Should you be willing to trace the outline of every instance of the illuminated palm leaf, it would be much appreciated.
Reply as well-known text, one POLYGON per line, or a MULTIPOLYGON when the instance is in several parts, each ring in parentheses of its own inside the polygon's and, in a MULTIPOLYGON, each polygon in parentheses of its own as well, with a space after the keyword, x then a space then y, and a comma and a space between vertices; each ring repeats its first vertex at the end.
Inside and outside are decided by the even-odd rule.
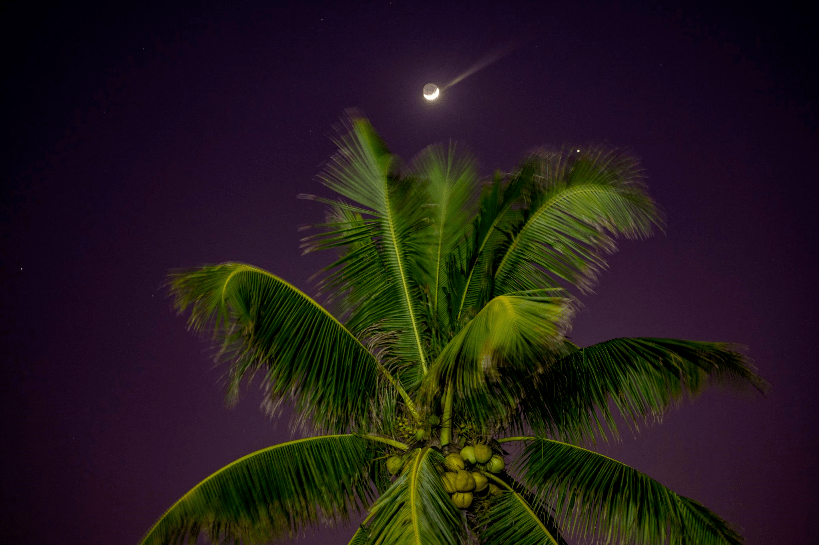
POLYGON ((475 422, 485 423, 508 412, 520 399, 520 385, 507 381, 510 376, 524 376, 534 374, 544 362, 544 354, 554 354, 565 345, 563 335, 572 312, 570 301, 561 290, 540 290, 530 292, 504 295, 492 299, 446 346, 432 367, 422 388, 421 397, 427 405, 434 403, 435 397, 445 390, 444 384, 453 384, 455 393, 455 405, 461 412, 468 413, 475 422))
POLYGON ((273 540, 292 538, 306 529, 320 524, 345 521, 365 508, 373 498, 373 491, 368 469, 377 452, 367 440, 351 435, 335 435, 297 440, 261 450, 244 457, 217 471, 186 494, 168 510, 143 539, 142 545, 193 542, 204 531, 215 543, 241 539, 243 543, 268 543, 273 540))
POLYGON ((659 215, 652 200, 645 193, 634 161, 625 156, 592 149, 577 154, 546 152, 531 160, 539 166, 534 183, 528 186, 527 205, 520 211, 520 217, 503 252, 498 256, 494 272, 495 294, 557 286, 559 280, 572 283, 584 290, 589 288, 597 273, 605 264, 601 254, 615 250, 614 236, 621 235, 631 238, 649 236, 652 225, 659 223, 659 215))
POLYGON ((493 297, 495 261, 508 239, 508 233, 517 219, 518 213, 515 207, 519 207, 526 188, 532 185, 537 166, 530 162, 526 162, 508 179, 496 173, 490 185, 484 189, 479 202, 479 214, 473 219, 471 232, 465 241, 464 250, 453 252, 447 265, 448 287, 447 292, 451 319, 456 331, 458 325, 479 311, 493 297))
POLYGON ((471 210, 477 176, 474 159, 469 155, 459 151, 453 143, 446 149, 441 146, 430 146, 419 154, 413 162, 412 171, 413 175, 427 184, 429 218, 432 230, 426 264, 421 267, 430 272, 429 285, 429 319, 434 322, 433 331, 440 331, 442 335, 449 331, 451 310, 446 306, 446 298, 444 294, 448 287, 447 262, 457 247, 467 236, 467 231, 475 212, 471 210))
POLYGON ((490 476, 503 492, 496 498, 489 498, 489 504, 477 512, 477 532, 483 545, 501 545, 511 543, 518 545, 566 545, 554 518, 546 505, 517 482, 509 478, 509 483, 490 476))
POLYGON ((638 545, 653 545, 661 543, 709 545, 736 545, 742 543, 742 539, 728 523, 693 500, 678 495, 651 478, 624 464, 577 446, 541 438, 530 438, 518 465, 525 484, 536 490, 538 496, 554 508, 562 527, 567 534, 581 538, 638 545))
POLYGON ((378 402, 378 363, 371 353, 334 318, 311 299, 291 285, 263 270, 244 264, 229 263, 175 272, 169 280, 176 307, 180 312, 190 308, 189 327, 195 331, 210 329, 221 350, 221 358, 231 361, 229 395, 235 398, 242 377, 262 371, 270 400, 274 403, 283 398, 293 401, 298 412, 311 418, 316 427, 340 431, 348 427, 365 425, 378 402))
POLYGON ((368 253, 374 247, 383 265, 383 272, 373 275, 371 266, 362 267, 347 255, 332 265, 331 269, 340 269, 334 280, 336 286, 343 291, 356 284, 367 287, 374 297, 358 299, 358 304, 367 304, 366 315, 371 323, 351 327, 354 333, 377 321, 382 328, 402 333, 395 337, 393 349, 404 359, 415 363, 417 371, 411 382, 417 382, 427 369, 428 334, 419 305, 421 286, 429 272, 418 268, 424 263, 420 256, 427 253, 430 233, 426 208, 426 188, 414 180, 399 177, 396 168, 396 160, 367 120, 353 115, 336 141, 339 149, 321 175, 324 185, 356 204, 335 203, 335 207, 365 214, 360 222, 334 224, 323 234, 308 239, 308 251, 330 248, 342 248, 358 244, 368 237, 372 246, 365 246, 368 253))
POLYGON ((582 349, 572 348, 573 352, 522 383, 527 392, 521 401, 520 413, 535 433, 569 438, 574 440, 593 439, 594 433, 617 432, 611 410, 615 408, 635 430, 647 418, 658 418, 671 406, 688 396, 695 396, 709 383, 724 384, 765 390, 766 384, 736 347, 728 344, 655 338, 619 338, 596 344, 582 349))

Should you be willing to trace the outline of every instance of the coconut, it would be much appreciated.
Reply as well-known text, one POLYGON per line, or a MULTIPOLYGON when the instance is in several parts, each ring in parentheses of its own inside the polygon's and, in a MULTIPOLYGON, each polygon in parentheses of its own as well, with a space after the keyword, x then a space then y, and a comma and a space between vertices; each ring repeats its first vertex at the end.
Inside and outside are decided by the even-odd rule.
POLYGON ((483 464, 490 460, 492 456, 492 452, 491 448, 487 445, 480 444, 474 446, 474 455, 477 462, 483 464))
POLYGON ((440 418, 436 415, 432 414, 431 416, 430 414, 427 420, 430 425, 434 426, 438 426, 440 423, 440 418))
POLYGON ((492 456, 487 465, 488 470, 493 473, 498 473, 504 470, 505 464, 503 458, 497 455, 492 456))
POLYGON ((452 494, 457 491, 456 486, 456 473, 446 472, 442 477, 442 481, 445 489, 448 494, 452 494))
POLYGON ((401 471, 403 464, 403 462, 401 458, 397 456, 390 456, 387 460, 386 464, 389 472, 394 475, 401 471))
POLYGON ((418 428, 415 432, 415 437, 417 441, 423 441, 427 439, 428 438, 428 434, 426 429, 422 428, 418 428))
POLYGON ((474 478, 471 473, 463 470, 456 473, 455 475, 455 487, 458 492, 470 492, 476 488, 476 483, 474 478))
POLYGON ((451 453, 445 457, 445 466, 448 471, 456 472, 465 468, 464 460, 461 456, 455 453, 451 453))
POLYGON ((465 446, 460 452, 460 456, 466 461, 472 464, 476 463, 475 451, 473 446, 465 446))
POLYGON ((475 487, 474 492, 480 492, 486 489, 488 485, 488 478, 478 471, 474 471, 476 472, 472 472, 472 476, 475 482, 475 487))
POLYGON ((453 501, 458 508, 463 509, 467 509, 471 505, 473 498, 473 494, 470 492, 457 492, 452 495, 453 501))

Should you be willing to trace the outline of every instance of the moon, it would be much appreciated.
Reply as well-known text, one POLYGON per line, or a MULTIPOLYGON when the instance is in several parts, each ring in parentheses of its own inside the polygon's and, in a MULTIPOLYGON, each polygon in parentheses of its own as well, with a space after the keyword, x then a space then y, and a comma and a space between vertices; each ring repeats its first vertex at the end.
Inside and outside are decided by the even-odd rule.
POLYGON ((428 84, 423 87, 423 95, 426 100, 431 101, 435 100, 439 96, 440 92, 439 88, 435 85, 431 83, 428 84))

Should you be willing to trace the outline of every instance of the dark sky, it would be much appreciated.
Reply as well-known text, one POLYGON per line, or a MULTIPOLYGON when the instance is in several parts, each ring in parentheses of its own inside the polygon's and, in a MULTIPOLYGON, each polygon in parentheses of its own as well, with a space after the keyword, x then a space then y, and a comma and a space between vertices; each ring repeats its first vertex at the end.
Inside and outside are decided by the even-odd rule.
MULTIPOLYGON (((767 397, 714 389, 670 412, 663 422, 602 450, 701 502, 739 526, 750 544, 806 543, 815 539, 818 487, 815 341, 817 324, 816 185, 817 136, 814 23, 785 3, 674 7, 574 2, 428 4, 397 1, 229 5, 225 2, 99 8, 4 3, 2 9, 2 223, 2 442, 0 492, 4 543, 134 544, 168 506, 207 475, 244 454, 289 438, 287 421, 273 423, 259 411, 260 391, 252 385, 235 409, 226 409, 206 343, 187 332, 161 287, 168 269, 231 260, 259 265, 313 294, 308 278, 332 256, 301 256, 299 226, 322 220, 322 206, 295 199, 298 193, 322 191, 315 176, 334 148, 328 137, 345 108, 360 107, 397 154, 408 160, 428 144, 453 138, 469 146, 480 159, 482 173, 511 168, 533 147, 601 143, 629 150, 642 160, 651 192, 667 214, 666 231, 646 241, 624 242, 574 324, 573 338, 581 346, 619 336, 663 336, 742 343, 772 387, 767 397), (448 82, 493 51, 518 42, 510 54, 448 89, 437 104, 422 101, 423 84, 448 82)), ((346 544, 351 530, 301 541, 346 544)))

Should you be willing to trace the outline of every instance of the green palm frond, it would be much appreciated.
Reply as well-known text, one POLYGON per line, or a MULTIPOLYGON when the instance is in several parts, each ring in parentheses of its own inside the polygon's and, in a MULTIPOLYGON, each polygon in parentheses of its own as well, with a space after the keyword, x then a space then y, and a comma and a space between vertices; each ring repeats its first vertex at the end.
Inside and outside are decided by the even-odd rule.
POLYGON ((363 522, 356 530, 351 539, 348 543, 348 545, 366 545, 369 535, 368 529, 363 522))
POLYGON ((541 438, 530 438, 518 465, 525 484, 536 491, 537 495, 554 508, 561 526, 570 536, 635 545, 683 544, 700 545, 739 545, 743 540, 727 522, 695 501, 679 495, 642 473, 622 463, 577 446, 541 438))
POLYGON ((333 264, 323 269, 324 276, 320 278, 319 285, 320 291, 328 296, 328 302, 341 302, 339 310, 346 319, 345 326, 356 335, 374 321, 365 315, 369 310, 371 301, 382 295, 390 294, 386 264, 376 244, 379 228, 377 222, 365 219, 359 211, 353 210, 342 203, 329 203, 330 212, 326 223, 315 226, 324 230, 320 236, 305 238, 305 247, 312 248, 319 239, 322 248, 339 247, 341 257, 333 264), (351 282, 350 278, 358 278, 363 276, 371 279, 369 283, 351 282), (356 318, 355 313, 364 314, 364 318, 356 318), (377 285, 381 290, 374 289, 377 285))
POLYGON ((584 290, 589 289, 597 273, 606 263, 601 254, 615 250, 614 236, 621 235, 631 238, 649 236, 652 226, 659 223, 660 217, 654 203, 644 190, 635 161, 625 156, 592 148, 579 153, 561 152, 545 152, 532 159, 539 167, 535 183, 528 186, 527 202, 503 252, 498 255, 494 274, 495 294, 555 286, 559 280, 568 282, 584 290))
POLYGON ((365 426, 379 398, 379 373, 377 361, 359 341, 325 310, 298 289, 265 271, 245 264, 228 263, 173 272, 170 277, 170 288, 178 311, 183 312, 190 307, 189 327, 197 332, 210 328, 221 349, 220 358, 231 361, 229 395, 235 399, 240 381, 249 373, 262 372, 271 402, 287 399, 292 402, 300 415, 310 417, 315 427, 343 431, 350 426, 365 426))
POLYGON ((444 489, 441 478, 443 456, 435 450, 430 448, 415 449, 406 457, 404 469, 391 488, 384 493, 371 508, 371 512, 362 534, 367 534, 356 543, 372 543, 396 545, 455 545, 460 543, 465 527, 463 517, 444 489))
POLYGON ((428 198, 428 212, 432 230, 430 237, 429 251, 426 256, 428 263, 422 267, 430 272, 429 286, 430 316, 436 323, 436 329, 444 332, 448 330, 450 313, 445 304, 444 291, 447 287, 448 277, 446 273, 447 261, 455 249, 467 236, 467 230, 474 214, 472 207, 477 176, 474 157, 458 150, 455 144, 451 143, 448 148, 438 145, 431 146, 422 151, 412 162, 411 171, 413 175, 426 182, 428 198))
POLYGON ((423 375, 423 369, 418 366, 416 360, 406 360, 398 348, 400 339, 393 316, 396 311, 395 299, 401 296, 396 290, 385 261, 377 243, 380 227, 378 223, 364 218, 359 211, 352 209, 341 203, 330 202, 330 213, 325 224, 319 225, 324 231, 321 235, 307 239, 307 247, 313 249, 326 249, 338 246, 341 255, 333 264, 323 269, 319 285, 320 292, 328 294, 327 302, 338 309, 347 329, 366 344, 371 353, 377 354, 382 365, 404 385, 411 386, 418 383, 423 375))
POLYGON ((456 326, 476 313, 491 299, 494 289, 495 255, 502 249, 508 238, 508 232, 518 216, 517 211, 525 189, 531 185, 536 171, 535 165, 527 161, 510 177, 496 173, 491 182, 483 191, 479 201, 479 212, 472 222, 471 234, 467 239, 462 252, 453 253, 447 265, 448 287, 447 293, 452 323, 456 326))
POLYGON ((421 390, 421 402, 430 405, 443 393, 445 383, 454 386, 455 406, 482 424, 497 417, 501 408, 497 404, 507 407, 499 414, 504 414, 518 402, 520 389, 517 384, 508 382, 509 376, 526 376, 535 373, 546 360, 546 355, 555 354, 564 346, 564 333, 573 309, 570 301, 561 290, 540 290, 528 292, 508 294, 494 298, 449 342, 431 368, 421 390))
POLYGON ((412 362, 420 369, 416 380, 426 372, 427 365, 428 331, 419 308, 421 285, 425 284, 429 271, 424 270, 422 256, 428 252, 430 235, 425 184, 398 175, 395 158, 367 120, 353 115, 336 141, 339 149, 320 176, 325 185, 355 204, 335 203, 336 207, 363 214, 361 221, 346 224, 336 223, 328 230, 307 240, 307 251, 331 248, 342 249, 357 245, 372 259, 372 249, 376 250, 383 265, 383 274, 371 275, 371 266, 362 267, 349 252, 331 266, 330 270, 339 270, 332 281, 343 292, 357 284, 359 305, 367 304, 367 322, 360 323, 362 328, 378 323, 386 330, 402 332, 395 339, 394 352, 407 361, 412 362), (370 290, 372 297, 364 297, 360 290, 370 290), (372 242, 364 244, 365 238, 372 242))
MULTIPOLYGON (((330 212, 325 223, 313 226, 322 229, 323 233, 305 239, 304 245, 308 252, 315 250, 336 248, 340 254, 339 258, 331 265, 322 269, 319 284, 320 293, 326 294, 328 302, 336 307, 350 332, 359 337, 372 338, 368 330, 388 316, 394 307, 391 303, 397 295, 388 273, 386 263, 377 243, 380 227, 377 221, 365 218, 359 211, 339 202, 327 202, 330 212), (367 282, 355 281, 361 278, 368 278, 367 282)), ((374 348, 389 349, 389 343, 376 343, 374 348)))
POLYGON ((507 544, 524 545, 566 545, 554 518, 545 504, 518 482, 512 479, 507 483, 490 474, 489 478, 505 492, 489 500, 488 506, 477 511, 476 516, 478 534, 483 545, 503 545, 507 544))
POLYGON ((541 372, 522 383, 527 392, 520 404, 520 413, 535 433, 577 440, 593 439, 595 434, 605 434, 604 422, 609 431, 617 433, 610 407, 614 406, 635 430, 647 418, 659 418, 670 406, 681 401, 686 395, 695 396, 709 383, 732 385, 739 387, 751 386, 761 391, 766 390, 766 383, 754 371, 753 367, 733 344, 655 338, 618 338, 575 350, 541 372))
POLYGON ((200 533, 205 533, 214 544, 241 539, 243 543, 268 543, 273 540, 292 538, 306 529, 320 524, 348 521, 351 515, 361 512, 374 498, 368 469, 379 452, 370 441, 351 435, 335 435, 296 440, 255 452, 236 461, 213 474, 187 493, 166 512, 142 540, 142 545, 195 542, 200 533))

